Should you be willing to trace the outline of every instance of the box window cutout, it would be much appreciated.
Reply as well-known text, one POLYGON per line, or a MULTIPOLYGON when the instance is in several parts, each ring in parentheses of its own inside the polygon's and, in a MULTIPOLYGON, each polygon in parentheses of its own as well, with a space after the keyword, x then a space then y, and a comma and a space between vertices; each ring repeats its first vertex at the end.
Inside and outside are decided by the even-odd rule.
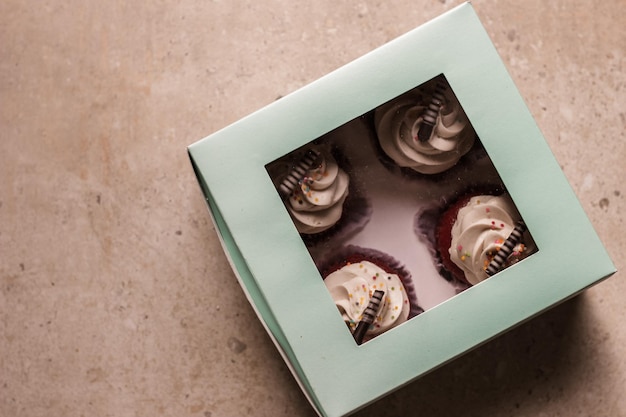
POLYGON ((537 248, 492 162, 443 74, 430 80, 270 163, 266 168, 344 321, 359 345, 476 285, 515 263, 535 253, 537 248))

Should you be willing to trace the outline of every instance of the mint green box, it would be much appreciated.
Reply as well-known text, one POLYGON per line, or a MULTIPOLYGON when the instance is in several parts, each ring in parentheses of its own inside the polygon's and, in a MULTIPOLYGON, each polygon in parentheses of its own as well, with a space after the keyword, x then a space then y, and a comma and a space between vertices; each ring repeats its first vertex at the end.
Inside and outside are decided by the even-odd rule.
POLYGON ((225 251, 247 297, 315 410, 322 416, 345 416, 610 276, 616 271, 470 4, 466 3, 264 108, 188 147, 190 157, 225 251), (383 335, 358 347, 344 325, 313 261, 290 218, 265 168, 267 164, 442 73, 450 84, 530 230, 539 250, 522 262, 432 308, 383 335))

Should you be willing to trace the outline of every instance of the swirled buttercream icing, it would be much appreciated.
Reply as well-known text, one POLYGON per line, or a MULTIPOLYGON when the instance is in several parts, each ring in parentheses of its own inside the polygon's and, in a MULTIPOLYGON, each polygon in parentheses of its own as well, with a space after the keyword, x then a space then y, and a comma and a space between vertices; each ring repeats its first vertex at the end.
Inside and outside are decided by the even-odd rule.
MULTIPOLYGON (((459 210, 456 220, 451 230, 452 239, 449 251, 451 261, 463 271, 468 282, 473 285, 485 280, 488 276, 486 270, 490 262, 511 233, 520 219, 511 199, 506 195, 498 196, 483 195, 472 197, 466 205, 459 210)), ((518 243, 507 260, 505 266, 509 266, 528 254, 528 248, 522 243, 518 243)))
POLYGON ((443 99, 436 113, 436 118, 432 132, 427 140, 423 141, 418 138, 418 133, 423 124, 429 104, 421 95, 414 93, 408 93, 381 107, 375 113, 375 121, 377 137, 383 151, 399 166, 409 168, 424 174, 434 174, 442 172, 454 166, 464 154, 469 151, 475 140, 475 133, 458 101, 449 88, 442 93, 443 99))
POLYGON ((287 208, 299 232, 306 234, 314 234, 327 230, 340 220, 343 210, 343 203, 348 195, 350 179, 346 172, 342 170, 329 152, 323 149, 316 149, 318 155, 312 167, 306 170, 304 174, 287 198, 287 208))
POLYGON ((331 273, 325 278, 324 282, 345 322, 346 322, 352 331, 362 318, 363 312, 368 305, 375 290, 385 291, 381 306, 368 334, 374 336, 386 331, 406 321, 409 315, 411 306, 403 284, 398 275, 389 273, 378 266, 368 261, 363 261, 356 263, 351 263, 331 273))

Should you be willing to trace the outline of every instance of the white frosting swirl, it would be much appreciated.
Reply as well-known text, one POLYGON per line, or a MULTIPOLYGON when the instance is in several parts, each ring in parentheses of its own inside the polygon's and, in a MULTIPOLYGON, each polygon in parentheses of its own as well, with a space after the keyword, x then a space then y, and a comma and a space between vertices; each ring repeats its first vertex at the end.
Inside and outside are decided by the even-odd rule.
POLYGON ((376 265, 368 261, 360 261, 362 262, 349 264, 327 276, 324 281, 344 320, 353 330, 362 318, 363 313, 369 302, 375 290, 381 290, 385 292, 382 304, 368 334, 374 336, 386 331, 406 321, 410 311, 410 303, 403 285, 398 275, 388 273, 376 265))
MULTIPOLYGON (((452 239, 451 246, 449 250, 451 260, 463 271, 468 282, 474 285, 484 280, 488 277, 486 269, 492 259, 513 230, 520 217, 511 199, 507 196, 496 196, 485 195, 472 197, 466 206, 460 209, 451 231, 452 239)), ((514 249, 507 262, 506 266, 510 265, 520 259, 528 252, 528 248, 521 242, 514 249)))
POLYGON ((322 232, 333 226, 341 217, 343 210, 343 204, 348 194, 348 188, 350 180, 346 172, 339 168, 335 160, 327 150, 317 149, 320 153, 316 166, 308 170, 297 186, 287 199, 287 208, 297 228, 300 233, 311 234, 322 232))
POLYGON ((407 167, 424 174, 433 174, 443 172, 456 164, 461 157, 469 151, 475 140, 475 133, 459 103, 448 87, 444 94, 444 103, 439 110, 433 131, 429 139, 423 142, 417 138, 418 131, 422 125, 424 113, 429 103, 421 96, 414 93, 409 93, 379 108, 375 114, 375 124, 379 142, 384 152, 401 167, 407 167))

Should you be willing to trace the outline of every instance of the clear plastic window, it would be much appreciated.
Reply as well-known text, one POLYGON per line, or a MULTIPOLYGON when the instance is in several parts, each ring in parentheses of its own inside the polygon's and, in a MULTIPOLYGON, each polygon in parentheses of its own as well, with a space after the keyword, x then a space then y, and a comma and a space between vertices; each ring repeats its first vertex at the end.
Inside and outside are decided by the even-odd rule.
POLYGON ((535 253, 537 248, 498 173, 445 77, 442 74, 268 164, 266 168, 286 208, 319 271, 342 318, 359 344, 383 333, 487 279, 496 279, 499 272, 535 253))

